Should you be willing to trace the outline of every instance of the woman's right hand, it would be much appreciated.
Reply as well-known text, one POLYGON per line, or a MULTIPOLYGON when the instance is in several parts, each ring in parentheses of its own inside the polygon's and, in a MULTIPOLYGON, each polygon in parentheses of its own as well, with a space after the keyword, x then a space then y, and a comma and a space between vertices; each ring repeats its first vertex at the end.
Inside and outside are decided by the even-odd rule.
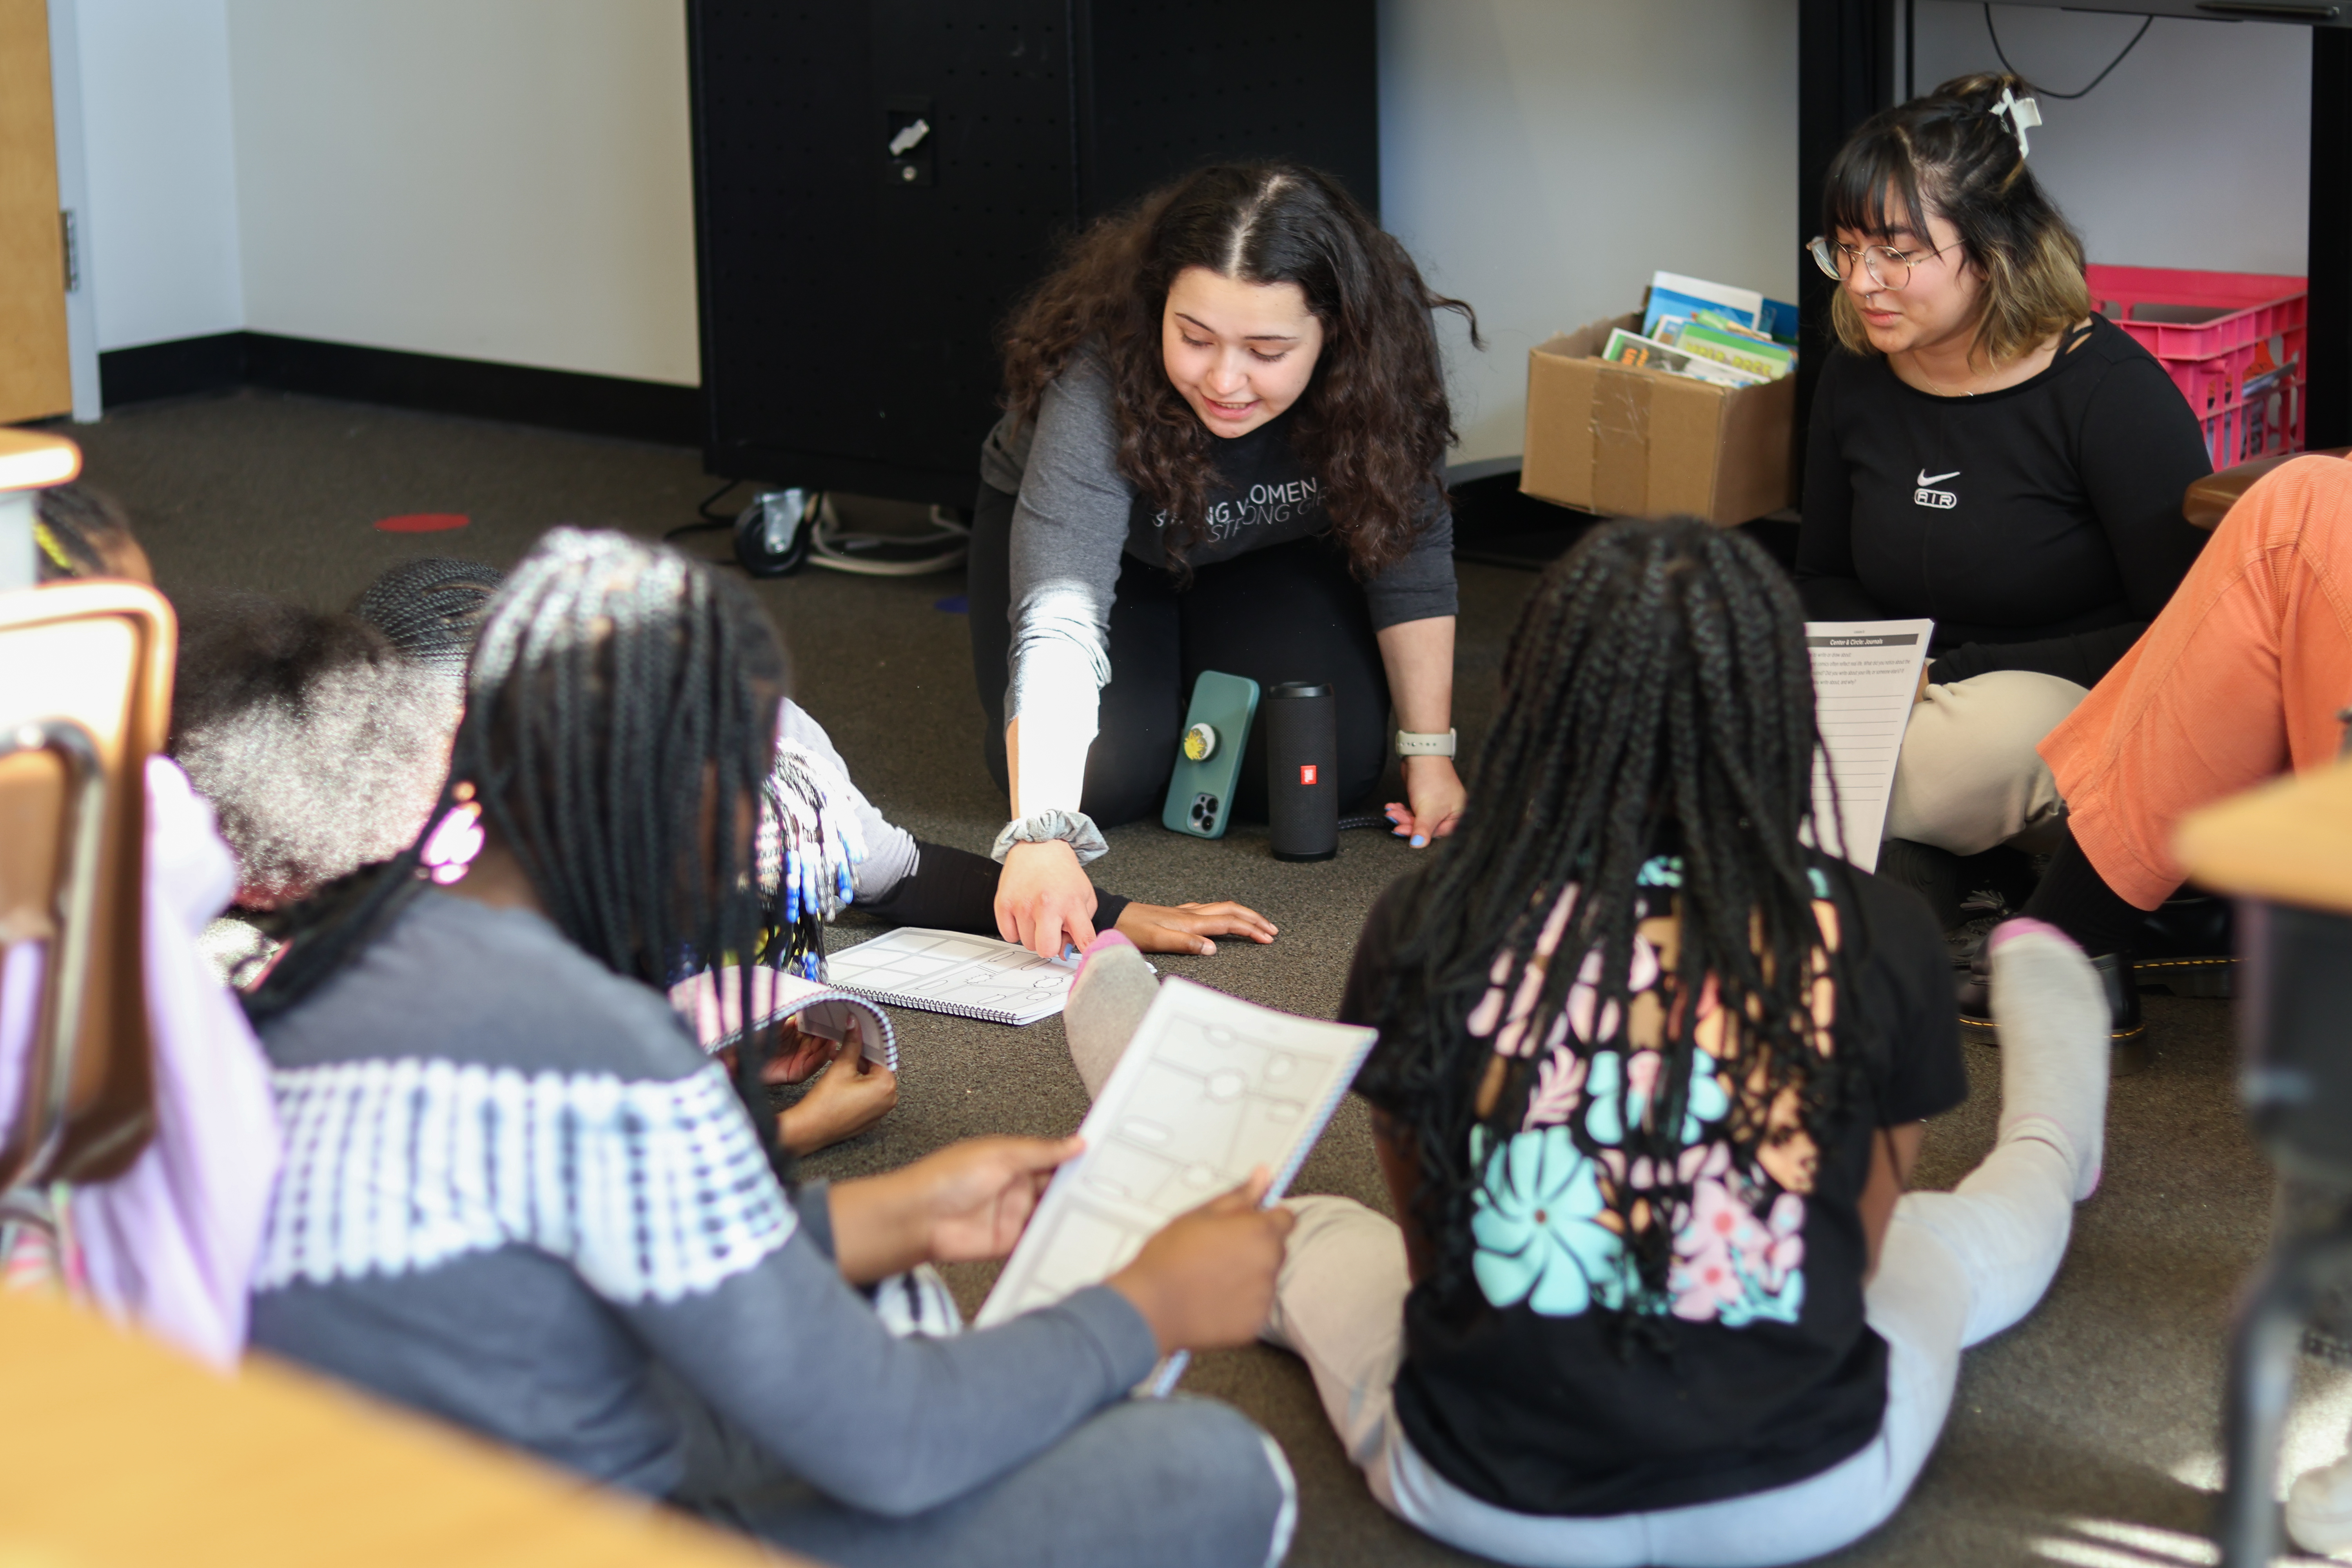
POLYGON ((1133 1303, 1150 1329, 1163 1355, 1180 1350, 1211 1350, 1247 1344, 1257 1337, 1271 1312, 1276 1279, 1295 1217, 1286 1207, 1260 1208, 1271 1177, 1261 1166, 1248 1183, 1175 1219, 1153 1237, 1129 1264, 1106 1282, 1133 1303))
POLYGON ((1070 845, 1058 839, 1013 845, 1005 857, 993 905, 1001 937, 1047 958, 1061 958, 1066 944, 1084 950, 1095 938, 1092 918, 1097 905, 1096 892, 1070 845))

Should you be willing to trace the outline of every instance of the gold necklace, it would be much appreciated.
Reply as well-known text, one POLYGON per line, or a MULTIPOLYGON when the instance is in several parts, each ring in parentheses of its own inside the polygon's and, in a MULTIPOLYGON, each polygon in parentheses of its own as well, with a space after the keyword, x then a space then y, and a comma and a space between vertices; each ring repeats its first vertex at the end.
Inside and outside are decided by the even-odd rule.
MULTIPOLYGON (((1972 397, 1977 395, 1975 389, 1948 390, 1925 367, 1924 363, 1916 351, 1911 351, 1914 365, 1923 378, 1928 381, 1930 387, 1937 395, 1946 397, 1956 396, 1972 397)), ((1979 382, 2000 373, 1997 362, 1991 368, 1973 378, 1979 382)))

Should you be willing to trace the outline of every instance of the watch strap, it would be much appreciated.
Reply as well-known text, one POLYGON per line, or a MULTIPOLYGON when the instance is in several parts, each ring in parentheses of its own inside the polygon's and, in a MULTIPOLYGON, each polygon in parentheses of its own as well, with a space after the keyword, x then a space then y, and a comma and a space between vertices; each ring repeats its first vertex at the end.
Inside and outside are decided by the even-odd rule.
POLYGON ((1395 736, 1396 752, 1401 757, 1425 756, 1454 757, 1457 749, 1456 730, 1451 728, 1442 734, 1414 732, 1399 730, 1395 736))

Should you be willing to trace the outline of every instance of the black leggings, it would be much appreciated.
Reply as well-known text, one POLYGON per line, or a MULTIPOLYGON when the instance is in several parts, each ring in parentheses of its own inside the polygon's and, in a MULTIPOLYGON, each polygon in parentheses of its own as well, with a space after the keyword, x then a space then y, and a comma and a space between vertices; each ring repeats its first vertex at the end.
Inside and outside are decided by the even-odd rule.
MULTIPOLYGON (((1180 591, 1172 574, 1123 555, 1109 619, 1108 649, 1113 679, 1101 690, 1097 733, 1087 756, 1081 807, 1103 826, 1159 816, 1174 764, 1193 682, 1203 668, 1254 679, 1263 690, 1287 680, 1324 681, 1333 688, 1337 707, 1339 797, 1344 812, 1376 789, 1386 765, 1390 690, 1364 594, 1339 549, 1324 539, 1311 538, 1252 552, 1197 569, 1191 585, 1180 591)), ((969 557, 969 603, 975 676, 988 726, 982 753, 992 777, 1009 792, 1003 709, 1009 677, 1010 533, 1015 498, 983 483, 979 491, 969 557)), ((1266 812, 1263 695, 1234 795, 1235 815, 1261 822, 1266 812)))

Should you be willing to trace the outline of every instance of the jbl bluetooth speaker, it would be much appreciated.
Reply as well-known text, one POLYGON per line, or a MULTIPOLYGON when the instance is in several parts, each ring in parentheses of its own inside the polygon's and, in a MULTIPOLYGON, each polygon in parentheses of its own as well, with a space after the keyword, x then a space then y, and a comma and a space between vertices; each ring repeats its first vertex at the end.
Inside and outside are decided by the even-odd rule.
POLYGON ((1265 705, 1268 777, 1268 803, 1273 856, 1285 861, 1320 861, 1337 854, 1338 829, 1336 701, 1330 685, 1318 682, 1295 681, 1276 685, 1267 691, 1265 705))

